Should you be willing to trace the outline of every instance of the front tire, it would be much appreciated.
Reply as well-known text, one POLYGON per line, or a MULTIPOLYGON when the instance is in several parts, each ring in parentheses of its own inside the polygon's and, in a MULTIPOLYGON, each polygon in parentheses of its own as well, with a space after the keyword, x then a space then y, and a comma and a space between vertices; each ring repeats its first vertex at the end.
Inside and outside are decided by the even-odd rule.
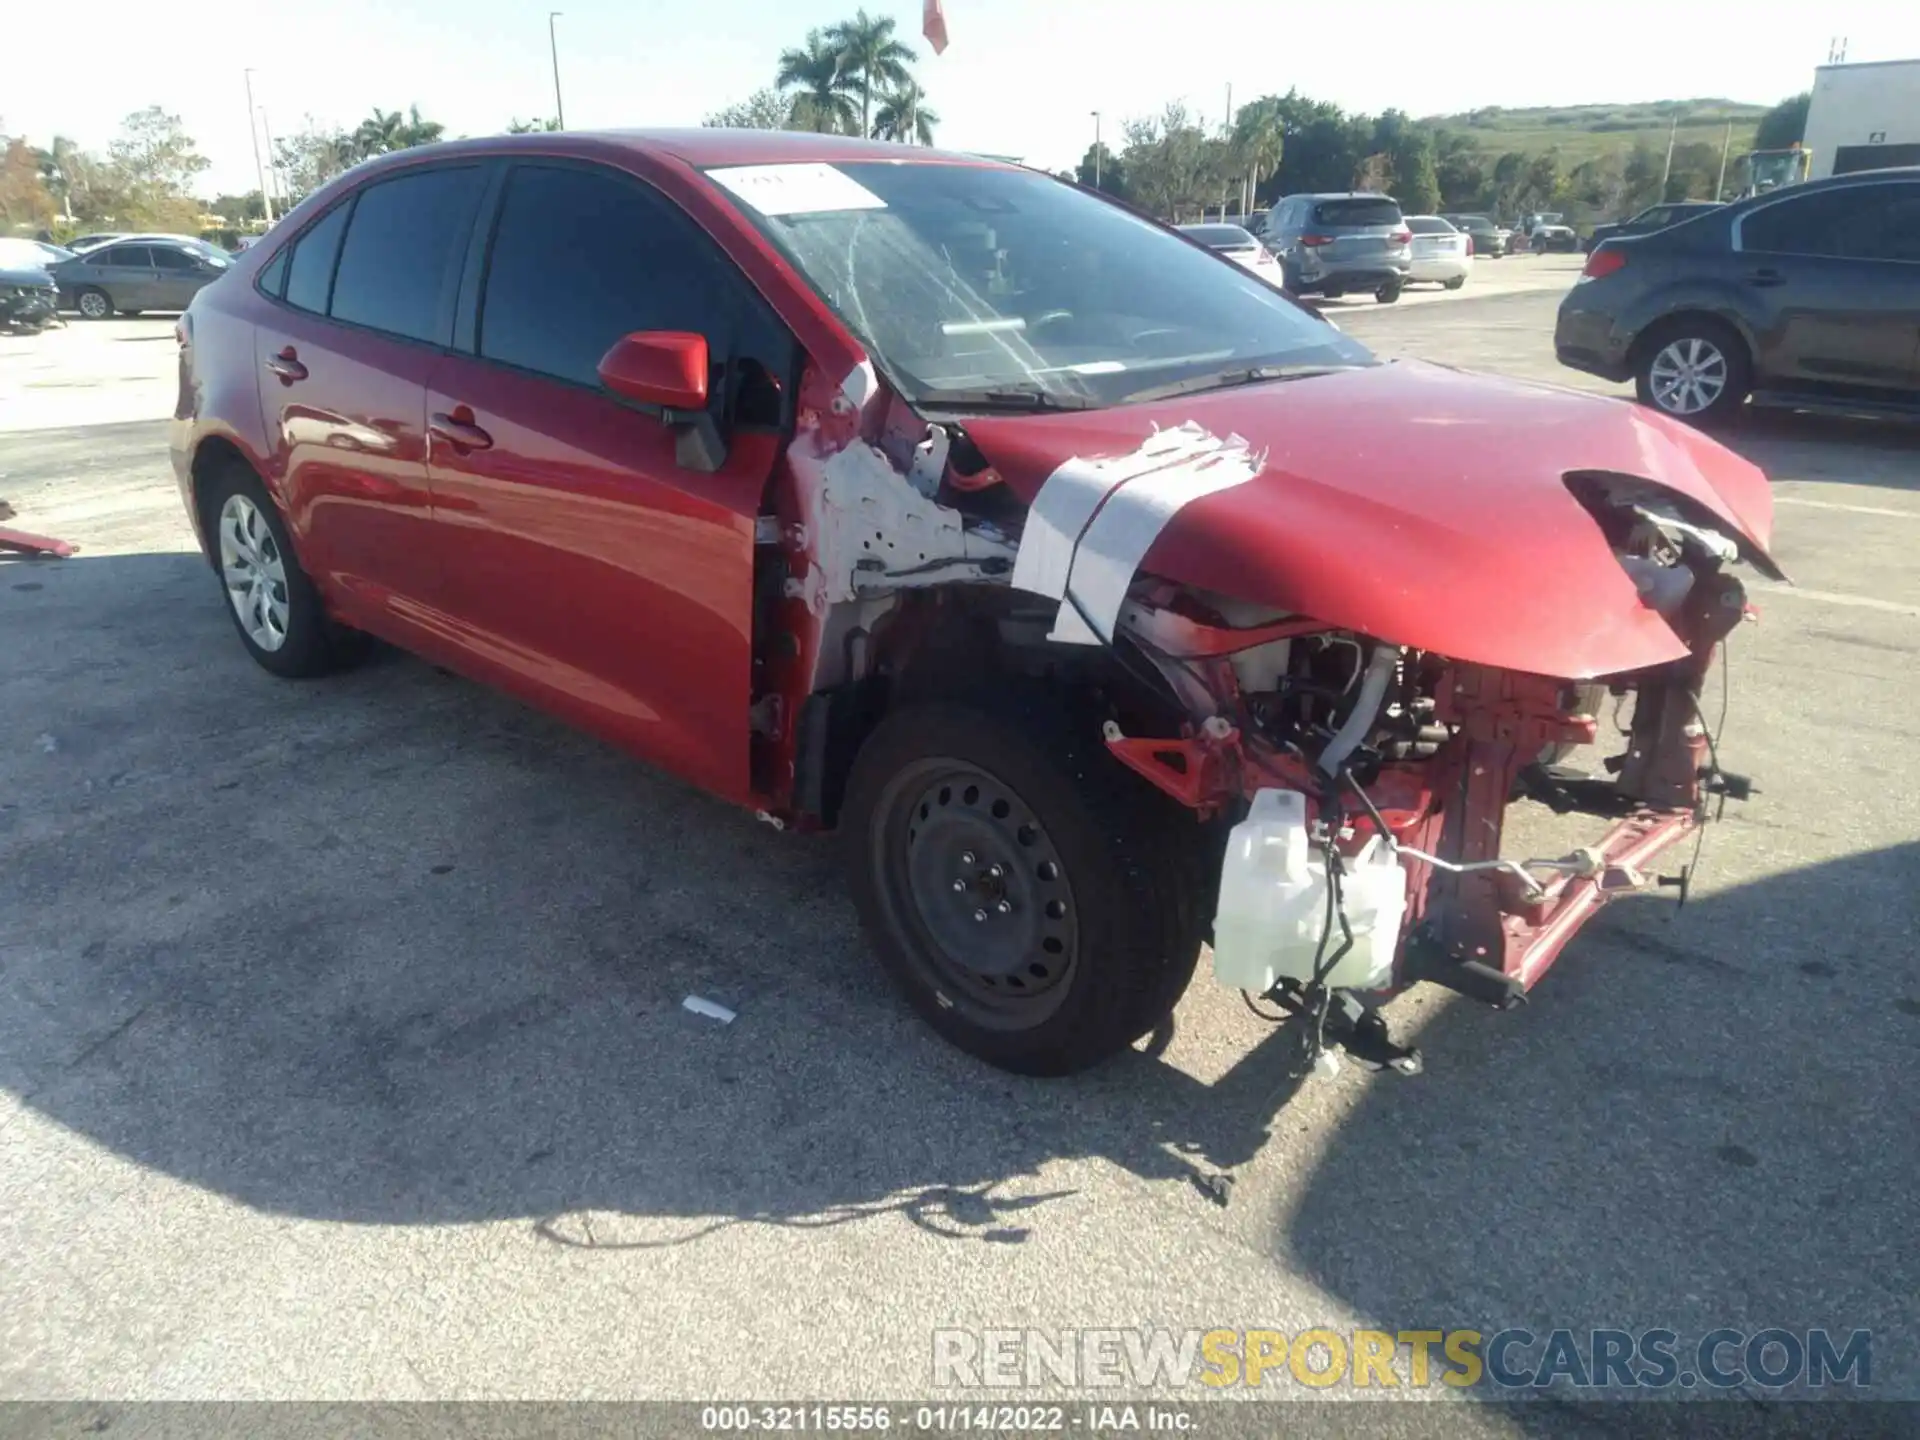
POLYGON ((1121 767, 1090 738, 1067 726, 1039 696, 1016 712, 947 702, 907 708, 888 716, 865 743, 852 773, 843 823, 856 901, 883 966, 923 1018, 949 1042, 996 1067, 1031 1076, 1077 1072, 1118 1052, 1162 1024, 1191 978, 1211 899, 1204 832, 1191 815, 1121 767))
POLYGON ((204 501, 209 534, 226 609, 247 651, 262 668, 285 678, 311 678, 335 669, 345 657, 340 635, 326 615, 319 594, 298 561, 278 511, 258 477, 236 463, 214 476, 204 501))
POLYGON ((108 293, 97 287, 86 287, 76 292, 75 307, 82 316, 91 320, 102 320, 111 318, 114 313, 114 307, 108 293))
POLYGON ((1707 317, 1683 317, 1657 329, 1641 344, 1635 366, 1636 393, 1640 402, 1673 417, 1697 424, 1724 422, 1740 410, 1751 387, 1751 367, 1744 341, 1731 327, 1707 317))

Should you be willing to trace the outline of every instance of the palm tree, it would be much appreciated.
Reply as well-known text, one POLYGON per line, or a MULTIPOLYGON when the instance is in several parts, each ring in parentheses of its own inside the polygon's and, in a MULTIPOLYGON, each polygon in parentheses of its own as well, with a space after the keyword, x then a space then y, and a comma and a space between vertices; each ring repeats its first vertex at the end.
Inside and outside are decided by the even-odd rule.
POLYGON ((775 83, 782 90, 797 89, 801 92, 794 102, 794 126, 826 133, 844 133, 853 127, 854 114, 841 54, 817 28, 808 33, 804 48, 782 51, 775 83))
POLYGON ((443 123, 424 121, 417 103, 409 106, 409 119, 402 128, 400 148, 436 143, 443 137, 445 128, 443 123))
POLYGON ((854 18, 829 27, 825 37, 836 49, 849 82, 858 84, 861 96, 860 133, 864 136, 872 135, 872 101, 876 85, 897 89, 912 80, 906 66, 918 59, 915 50, 894 38, 897 23, 889 16, 873 17, 861 8, 854 18))
POLYGON ((1285 120, 1279 99, 1269 96, 1241 109, 1236 120, 1233 140, 1240 162, 1247 167, 1248 187, 1243 210, 1249 210, 1257 204, 1257 188, 1261 179, 1271 174, 1279 166, 1284 154, 1285 120))
POLYGON ((875 138, 892 140, 907 144, 933 145, 933 127, 939 123, 939 116, 925 105, 925 92, 911 79, 883 96, 873 124, 875 138))
POLYGON ((405 118, 400 111, 384 112, 376 106, 367 119, 363 120, 352 134, 353 147, 358 158, 366 158, 402 148, 402 136, 405 125, 405 118))

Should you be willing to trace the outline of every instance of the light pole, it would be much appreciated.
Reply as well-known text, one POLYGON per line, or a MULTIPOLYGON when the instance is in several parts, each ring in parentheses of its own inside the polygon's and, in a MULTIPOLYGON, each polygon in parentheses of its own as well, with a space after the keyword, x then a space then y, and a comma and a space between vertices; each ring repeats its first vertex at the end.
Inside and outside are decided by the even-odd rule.
POLYGON ((1094 165, 1094 184, 1096 189, 1101 188, 1101 112, 1095 110, 1090 112, 1095 122, 1093 155, 1094 165))
POLYGON ((256 171, 265 219, 270 226, 274 219, 271 199, 267 191, 265 172, 259 144, 259 126, 251 88, 252 68, 243 70, 249 114, 249 127, 256 167, 256 171))
POLYGON ((560 73, 557 54, 557 39, 553 22, 564 13, 563 12, 549 12, 550 52, 553 72, 556 110, 556 122, 559 129, 564 130, 564 110, 561 92, 560 73))
POLYGON ((1664 203, 1666 199, 1666 192, 1671 173, 1671 166, 1677 133, 1677 127, 1679 115, 1676 110, 1671 120, 1669 140, 1661 185, 1661 191, 1656 203, 1664 203))
MULTIPOLYGON (((269 195, 265 197, 266 203, 271 204, 272 192, 277 192, 280 188, 278 171, 274 158, 274 143, 267 111, 262 107, 259 113, 261 130, 266 142, 266 166, 269 195)), ((269 224, 271 224, 271 217, 269 212, 269 224)))

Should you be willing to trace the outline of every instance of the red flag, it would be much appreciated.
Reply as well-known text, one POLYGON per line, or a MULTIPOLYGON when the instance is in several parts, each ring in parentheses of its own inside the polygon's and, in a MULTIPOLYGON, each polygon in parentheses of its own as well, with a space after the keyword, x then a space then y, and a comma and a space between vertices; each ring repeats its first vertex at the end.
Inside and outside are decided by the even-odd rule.
POLYGON ((943 5, 943 0, 926 0, 923 18, 923 34, 936 55, 943 53, 948 41, 943 5))

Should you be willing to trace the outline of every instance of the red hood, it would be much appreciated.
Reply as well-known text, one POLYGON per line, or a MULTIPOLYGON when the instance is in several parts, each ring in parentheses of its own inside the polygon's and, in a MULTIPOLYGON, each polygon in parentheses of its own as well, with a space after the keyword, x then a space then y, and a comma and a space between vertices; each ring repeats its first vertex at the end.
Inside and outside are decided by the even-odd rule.
POLYGON ((1015 492, 1031 503, 1050 474, 1065 461, 1127 454, 1158 430, 1194 423, 1219 436, 1238 434, 1266 462, 1252 481, 1196 499, 1179 512, 1146 553, 1143 571, 1467 661, 1568 678, 1619 673, 1676 658, 1686 649, 1663 619, 1645 605, 1597 524, 1565 482, 1570 472, 1603 472, 1652 482, 1715 516, 1768 571, 1773 501, 1761 470, 1690 428, 1623 400, 1401 361, 1327 376, 1220 391, 1094 412, 970 419, 967 432, 1015 492))

